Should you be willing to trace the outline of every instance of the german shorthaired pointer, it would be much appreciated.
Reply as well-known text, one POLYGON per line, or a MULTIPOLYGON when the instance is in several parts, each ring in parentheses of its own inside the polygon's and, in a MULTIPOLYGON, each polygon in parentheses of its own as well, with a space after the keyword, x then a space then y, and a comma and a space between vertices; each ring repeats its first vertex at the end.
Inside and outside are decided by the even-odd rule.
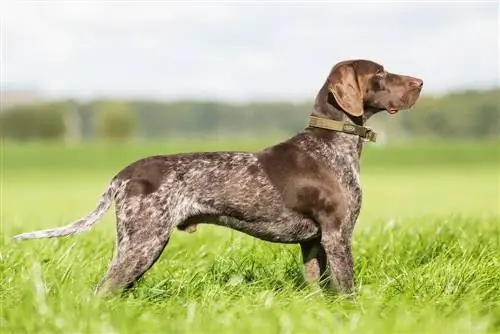
POLYGON ((332 285, 339 293, 354 295, 353 261, 351 250, 351 236, 361 207, 362 195, 359 178, 359 161, 364 140, 375 141, 375 133, 363 125, 373 114, 385 110, 392 115, 399 110, 411 108, 419 97, 423 83, 421 79, 387 72, 382 65, 366 60, 347 60, 334 65, 317 95, 308 126, 288 140, 255 153, 243 152, 221 152, 187 153, 146 157, 127 166, 114 177, 103 194, 97 208, 85 217, 67 226, 17 235, 14 239, 46 238, 67 236, 89 230, 105 213, 114 201, 117 221, 117 242, 116 253, 104 277, 96 287, 95 292, 120 291, 133 285, 156 261, 167 244, 174 228, 195 232, 197 224, 206 223, 225 226, 270 242, 300 244, 307 282, 318 281, 329 268, 332 285))

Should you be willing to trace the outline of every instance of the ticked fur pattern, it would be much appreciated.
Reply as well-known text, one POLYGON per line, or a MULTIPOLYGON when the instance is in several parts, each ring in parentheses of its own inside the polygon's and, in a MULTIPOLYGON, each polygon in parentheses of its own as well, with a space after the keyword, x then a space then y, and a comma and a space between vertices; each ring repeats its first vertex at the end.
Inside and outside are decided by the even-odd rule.
MULTIPOLYGON (((266 241, 281 243, 300 244, 307 281, 317 281, 329 274, 333 288, 342 293, 353 295, 355 286, 351 245, 353 230, 361 208, 362 198, 359 161, 364 140, 356 135, 316 128, 309 126, 291 138, 257 152, 208 152, 150 156, 134 162, 115 175, 104 192, 96 209, 83 218, 67 226, 17 235, 15 240, 42 238, 63 237, 87 231, 102 217, 114 201, 117 221, 117 242, 116 253, 105 275, 96 287, 95 292, 115 291, 130 287, 154 264, 167 244, 174 229, 194 232, 197 225, 205 223, 228 227, 266 241)), ((409 109, 418 98, 422 84, 420 79, 388 73, 379 64, 365 60, 353 60, 335 65, 317 96, 312 115, 361 125, 371 116, 381 110, 409 109), (357 116, 363 107, 363 116, 357 116)))

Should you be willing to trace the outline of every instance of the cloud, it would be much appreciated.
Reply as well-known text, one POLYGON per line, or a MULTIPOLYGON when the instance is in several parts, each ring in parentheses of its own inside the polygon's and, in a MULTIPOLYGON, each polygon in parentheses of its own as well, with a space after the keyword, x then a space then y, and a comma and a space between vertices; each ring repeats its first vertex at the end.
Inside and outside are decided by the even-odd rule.
POLYGON ((151 1, 138 2, 126 1, 37 2, 33 1, 23 3, 7 0, 2 12, 3 39, 2 68, 2 82, 38 87, 49 94, 59 96, 123 96, 169 98, 206 98, 230 100, 265 99, 286 99, 301 100, 313 97, 329 69, 335 62, 348 58, 367 58, 381 62, 391 71, 407 73, 424 78, 426 92, 436 93, 463 87, 478 88, 498 85, 498 36, 498 2, 452 3, 407 2, 393 3, 384 2, 320 3, 278 3, 248 2, 244 5, 201 5, 197 3, 163 3, 151 1))

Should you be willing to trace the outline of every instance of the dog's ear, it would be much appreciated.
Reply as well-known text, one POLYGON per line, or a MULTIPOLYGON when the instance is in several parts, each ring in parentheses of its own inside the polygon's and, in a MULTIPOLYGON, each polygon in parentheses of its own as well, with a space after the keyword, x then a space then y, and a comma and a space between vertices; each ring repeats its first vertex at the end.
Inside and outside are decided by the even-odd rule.
POLYGON ((333 95, 336 101, 343 110, 353 116, 361 116, 363 113, 363 97, 355 70, 352 63, 340 63, 333 68, 328 80, 328 86, 329 90, 333 95))

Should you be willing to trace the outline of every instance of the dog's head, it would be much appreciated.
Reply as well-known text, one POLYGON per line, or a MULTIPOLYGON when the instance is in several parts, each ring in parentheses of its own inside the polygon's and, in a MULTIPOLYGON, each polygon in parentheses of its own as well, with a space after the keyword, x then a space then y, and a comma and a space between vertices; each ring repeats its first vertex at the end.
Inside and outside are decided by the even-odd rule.
MULTIPOLYGON (((391 114, 395 114, 397 111, 411 108, 415 103, 419 97, 423 84, 423 80, 413 77, 399 74, 391 73, 385 70, 383 66, 372 61, 366 60, 348 60, 336 64, 332 69, 325 84, 336 102, 345 113, 355 117, 363 116, 365 111, 369 111, 372 114, 384 110, 391 114)), ((327 101, 331 101, 330 97, 327 101)))

